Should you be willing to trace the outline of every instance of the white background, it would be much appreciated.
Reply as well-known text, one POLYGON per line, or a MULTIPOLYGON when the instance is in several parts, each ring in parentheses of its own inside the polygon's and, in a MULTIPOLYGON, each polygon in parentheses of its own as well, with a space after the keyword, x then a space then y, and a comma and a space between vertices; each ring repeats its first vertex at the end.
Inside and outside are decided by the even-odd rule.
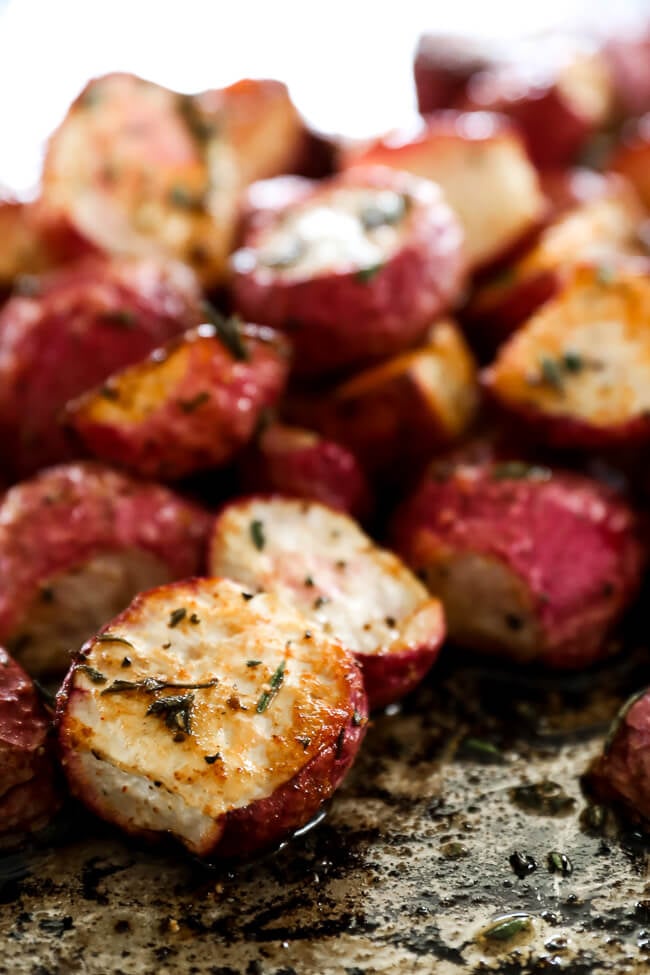
MULTIPOLYGON (((504 36, 577 19, 597 23, 612 15, 610 0, 428 0, 310 0, 43 0, 0 0, 0 183, 24 193, 37 182, 43 142, 88 78, 112 70, 130 70, 184 92, 222 86, 246 75, 276 77, 288 83, 299 107, 314 123, 328 131, 368 135, 402 122, 413 106, 412 53, 419 31, 429 28, 504 36)), ((618 0, 616 14, 627 19, 637 11, 650 12, 650 0, 618 0)))

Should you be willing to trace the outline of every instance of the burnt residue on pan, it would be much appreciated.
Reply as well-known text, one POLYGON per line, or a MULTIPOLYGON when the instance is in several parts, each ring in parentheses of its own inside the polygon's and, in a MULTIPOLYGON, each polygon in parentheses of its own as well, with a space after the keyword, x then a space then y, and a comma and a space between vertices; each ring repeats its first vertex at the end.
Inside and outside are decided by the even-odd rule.
POLYGON ((0 973, 15 975, 194 973, 198 975, 371 975, 401 973, 535 975, 556 971, 569 975, 642 973, 650 968, 650 842, 619 821, 615 812, 590 802, 578 780, 602 745, 610 719, 630 692, 647 683, 647 651, 640 649, 584 674, 555 676, 503 667, 448 647, 427 682, 395 713, 374 717, 359 761, 321 823, 269 856, 245 865, 202 866, 173 849, 147 850, 124 840, 71 805, 46 837, 37 837, 25 851, 8 853, 0 867, 0 973))

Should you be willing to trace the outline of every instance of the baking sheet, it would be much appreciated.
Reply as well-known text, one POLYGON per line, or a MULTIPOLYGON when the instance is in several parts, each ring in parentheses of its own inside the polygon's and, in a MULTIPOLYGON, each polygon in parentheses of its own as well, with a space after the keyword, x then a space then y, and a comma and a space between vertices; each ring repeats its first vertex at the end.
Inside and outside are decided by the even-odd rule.
POLYGON ((77 809, 68 810, 50 838, 44 838, 27 853, 5 857, 0 876, 0 973, 9 975, 189 973, 216 975, 372 975, 387 972, 468 975, 475 973, 640 973, 650 970, 650 844, 610 812, 593 806, 582 792, 578 778, 601 746, 608 722, 625 696, 647 682, 647 652, 643 647, 588 674, 556 677, 494 666, 448 647, 426 683, 395 713, 374 718, 356 766, 319 825, 278 852, 252 864, 209 870, 171 849, 148 850, 124 840, 77 809), (502 937, 484 936, 496 918, 515 913, 526 916, 496 930, 502 937), (548 853, 565 854, 571 874, 549 871, 548 853), (509 859, 518 853, 518 877, 509 859), (510 938, 502 936, 518 926, 524 929, 510 938))

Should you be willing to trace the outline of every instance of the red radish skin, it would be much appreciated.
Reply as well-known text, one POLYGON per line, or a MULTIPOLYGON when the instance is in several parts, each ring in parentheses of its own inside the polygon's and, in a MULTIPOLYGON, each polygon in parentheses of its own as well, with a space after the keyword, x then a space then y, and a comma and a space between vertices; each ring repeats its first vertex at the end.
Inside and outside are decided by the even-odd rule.
POLYGON ((0 836, 4 839, 7 834, 28 832, 45 825, 61 804, 61 796, 56 782, 49 739, 50 722, 45 715, 31 679, 4 649, 0 648, 0 836))
MULTIPOLYGON (((0 638, 12 646, 26 625, 40 599, 45 604, 53 581, 105 553, 128 553, 141 552, 169 578, 181 578, 201 571, 211 518, 204 510, 161 486, 137 481, 101 465, 87 462, 51 468, 11 489, 3 496, 0 508, 0 638)), ((21 652, 29 660, 28 644, 21 652)), ((68 613, 74 615, 74 607, 68 607, 68 613)))
POLYGON ((33 297, 17 296, 10 299, 0 313, 0 431, 6 465, 16 477, 24 477, 49 464, 73 458, 76 454, 59 423, 59 414, 68 400, 105 379, 110 373, 141 358, 170 337, 201 321, 201 295, 192 272, 182 266, 150 260, 136 261, 91 259, 50 274, 36 283, 33 297))
MULTIPOLYGON (((330 193, 339 188, 389 190, 401 194, 409 201, 408 213, 403 217, 403 236, 393 254, 382 264, 369 269, 355 265, 340 271, 324 270, 312 276, 287 279, 268 268, 256 265, 254 256, 262 234, 270 228, 270 221, 249 233, 244 248, 232 256, 234 304, 244 318, 287 331, 295 350, 294 368, 297 374, 312 375, 349 367, 397 353, 422 338, 432 321, 458 299, 464 278, 461 228, 438 189, 425 181, 378 167, 370 167, 334 177, 296 207, 327 202, 330 193)), ((275 215, 278 222, 289 212, 290 207, 275 215)))
POLYGON ((109 377, 103 385, 88 392, 66 406, 65 421, 93 456, 147 478, 170 481, 228 463, 252 438, 264 411, 274 406, 283 391, 289 369, 289 350, 285 338, 271 329, 233 323, 242 350, 239 357, 220 339, 218 330, 207 323, 158 349, 147 359, 109 377))
MULTIPOLYGON (((522 659, 535 660, 554 668, 579 668, 590 664, 608 652, 606 638, 638 590, 644 557, 637 524, 631 509, 611 491, 586 477, 508 461, 501 464, 461 465, 447 475, 428 475, 411 498, 405 502, 395 521, 393 536, 398 550, 413 569, 425 577, 440 569, 444 581, 444 566, 453 566, 454 559, 470 554, 481 558, 486 573, 491 565, 504 569, 522 614, 518 631, 530 630, 531 637, 523 648, 512 633, 508 644, 508 621, 504 622, 501 645, 481 633, 480 606, 465 605, 470 645, 522 659)), ((448 619, 451 637, 457 636, 454 624, 459 620, 448 619)), ((489 581, 485 581, 483 599, 490 601, 489 581)), ((462 609, 462 592, 450 594, 462 609)))
POLYGON ((608 800, 615 800, 625 808, 629 818, 641 825, 647 833, 650 829, 650 692, 646 689, 627 702, 617 717, 603 752, 590 770, 589 781, 597 793, 608 800))
POLYGON ((371 507, 370 487, 360 465, 353 454, 338 442, 325 439, 310 431, 275 423, 262 433, 255 444, 242 459, 240 467, 244 489, 251 493, 275 493, 296 497, 311 498, 336 509, 360 518, 367 514, 371 507))

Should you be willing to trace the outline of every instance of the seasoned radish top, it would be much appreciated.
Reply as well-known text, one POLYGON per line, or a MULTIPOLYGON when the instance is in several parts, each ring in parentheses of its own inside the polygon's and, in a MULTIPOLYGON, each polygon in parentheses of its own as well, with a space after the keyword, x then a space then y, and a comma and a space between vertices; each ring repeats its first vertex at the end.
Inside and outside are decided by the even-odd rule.
POLYGON ((400 648, 420 643, 432 625, 427 610, 431 601, 424 587, 396 555, 380 548, 347 516, 315 502, 272 497, 251 499, 229 504, 217 520, 210 551, 211 571, 239 580, 253 591, 274 590, 300 610, 325 633, 330 634, 355 653, 377 654, 399 643, 400 648))
POLYGON ((86 783, 94 777, 97 788, 122 788, 139 828, 170 828, 199 843, 208 821, 270 795, 324 749, 335 744, 342 728, 353 719, 358 673, 348 653, 322 633, 309 631, 301 615, 270 594, 252 596, 229 579, 209 578, 163 586, 138 596, 127 610, 84 646, 83 657, 71 670, 59 700, 59 726, 64 754, 73 770, 81 762, 86 783))
POLYGON ((487 383, 499 399, 535 411, 571 417, 601 427, 619 426, 650 411, 650 280, 643 266, 639 269, 602 265, 578 267, 566 287, 554 300, 548 302, 501 350, 494 364, 486 372, 487 383))
POLYGON ((340 187, 326 192, 320 192, 301 204, 288 208, 259 234, 255 249, 246 248, 235 257, 236 269, 242 271, 267 268, 286 280, 295 280, 328 272, 343 273, 384 263, 398 249, 409 206, 409 196, 392 190, 367 187, 340 187))

